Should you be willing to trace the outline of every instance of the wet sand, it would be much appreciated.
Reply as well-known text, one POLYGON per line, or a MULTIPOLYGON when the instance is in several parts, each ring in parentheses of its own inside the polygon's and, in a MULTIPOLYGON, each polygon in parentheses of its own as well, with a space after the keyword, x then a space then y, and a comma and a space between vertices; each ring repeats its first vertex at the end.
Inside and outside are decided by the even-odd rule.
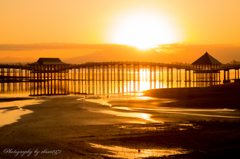
MULTIPOLYGON (((6 158, 15 157, 14 149, 16 152, 23 151, 33 151, 30 157, 33 157, 35 151, 36 157, 43 158, 88 158, 89 156, 93 158, 102 158, 98 154, 94 155, 100 150, 91 148, 88 140, 96 140, 108 138, 116 135, 118 136, 124 135, 129 133, 129 130, 122 130, 121 125, 130 123, 127 121, 134 120, 130 117, 124 117, 112 115, 89 111, 92 108, 96 108, 103 110, 111 109, 106 106, 82 100, 76 100, 80 98, 76 96, 70 96, 66 97, 59 97, 46 99, 43 103, 31 106, 25 106, 24 108, 33 111, 31 114, 23 115, 19 121, 10 125, 6 125, 0 128, 0 158, 6 158), (55 150, 59 150, 60 154, 53 155, 49 154, 55 150), (37 154, 37 151, 43 152, 42 154, 37 154), (44 152, 47 148, 49 153, 44 152)), ((134 118, 135 121, 140 123, 145 120, 134 118)), ((22 158, 27 157, 27 153, 21 157, 19 153, 16 157, 22 158)))
MULTIPOLYGON (((198 120, 179 122, 150 122, 150 120, 142 118, 123 116, 119 116, 109 113, 100 113, 100 111, 105 112, 113 111, 111 107, 84 100, 77 100, 81 97, 75 96, 48 97, 43 103, 23 107, 34 112, 30 114, 23 115, 18 122, 0 127, 0 158, 38 158, 111 158, 106 156, 113 153, 103 147, 99 148, 91 146, 91 143, 109 146, 114 145, 127 148, 131 148, 135 151, 140 150, 140 154, 145 149, 166 149, 170 150, 179 149, 187 150, 189 154, 175 155, 161 158, 240 158, 240 138, 239 133, 240 127, 240 123, 239 119, 230 120, 222 118, 227 121, 218 121, 219 117, 212 121, 198 121, 198 120), (21 155, 16 153, 21 151, 21 155), (21 156, 24 152, 25 150, 25 155, 21 156), (144 124, 136 124, 138 123, 146 123, 144 124)), ((170 98, 169 96, 180 101, 174 103, 168 102, 161 102, 162 106, 186 107, 201 108, 201 104, 204 103, 209 105, 209 101, 214 102, 223 94, 219 90, 227 92, 227 86, 229 91, 228 96, 233 99, 230 94, 239 92, 234 88, 240 88, 239 84, 230 84, 223 86, 207 88, 205 89, 213 89, 211 93, 218 96, 203 96, 199 99, 193 96, 187 91, 188 95, 182 96, 184 94, 172 96, 173 90, 168 94, 164 93, 164 98, 170 98), (195 105, 188 104, 190 99, 192 103, 201 101, 203 102, 195 105)), ((228 105, 223 107, 216 105, 212 108, 237 108, 238 99, 228 105)), ((142 110, 143 113, 147 111, 152 114, 152 118, 157 120, 158 113, 154 113, 150 110, 142 110)), ((155 104, 156 100, 149 101, 146 99, 145 104, 155 108, 151 102, 155 104)), ((137 108, 137 106, 127 100, 122 102, 124 102, 137 108)), ((118 107, 118 101, 111 101, 112 105, 118 107)), ((121 113, 127 111, 123 109, 117 110, 121 113)), ((171 118, 171 116, 165 115, 164 119, 171 118)), ((200 94, 199 91, 194 90, 196 94, 200 94)), ((159 92, 157 97, 163 97, 159 92)), ((136 112, 138 111, 133 109, 129 111, 136 112)), ((176 89, 175 94, 179 91, 176 89)), ((156 96, 155 93, 150 95, 156 96)))
POLYGON ((0 102, 4 102, 13 101, 26 100, 30 99, 34 99, 35 98, 27 97, 21 97, 23 98, 19 97, 17 98, 0 98, 0 102))
POLYGON ((161 98, 167 98, 176 99, 179 101, 172 103, 167 103, 167 106, 175 107, 196 108, 234 108, 239 109, 240 107, 240 83, 228 83, 230 84, 217 85, 208 87, 194 88, 181 88, 163 89, 147 90, 145 93, 146 96, 149 96, 161 98))

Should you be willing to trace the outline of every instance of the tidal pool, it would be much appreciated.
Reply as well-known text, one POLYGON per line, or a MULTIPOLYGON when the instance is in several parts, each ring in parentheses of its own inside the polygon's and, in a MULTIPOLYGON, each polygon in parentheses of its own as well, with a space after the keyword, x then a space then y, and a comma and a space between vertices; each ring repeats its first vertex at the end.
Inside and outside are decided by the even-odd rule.
POLYGON ((103 149, 102 153, 98 154, 101 155, 111 157, 119 158, 134 159, 139 159, 143 157, 160 157, 172 155, 183 154, 189 153, 189 151, 184 149, 178 148, 170 148, 152 149, 132 149, 124 147, 118 146, 108 146, 91 143, 90 142, 91 147, 101 149, 103 149), (107 149, 107 153, 106 151, 107 149))
POLYGON ((143 121, 136 121, 139 123, 151 123, 155 122, 159 123, 166 122, 185 122, 193 120, 225 120, 227 119, 232 120, 236 120, 240 119, 240 111, 236 109, 230 109, 226 108, 220 109, 210 109, 202 108, 204 109, 192 108, 186 108, 168 107, 164 104, 171 102, 176 102, 176 100, 169 99, 163 98, 155 98, 143 96, 137 93, 136 94, 130 93, 132 94, 115 94, 107 96, 103 96, 93 97, 89 96, 83 100, 100 104, 107 107, 97 108, 85 108, 92 112, 109 114, 111 115, 128 117, 133 119, 127 120, 131 123, 136 123, 133 118, 137 119, 141 119, 143 121))
POLYGON ((0 102, 0 127, 4 126, 5 125, 11 124, 18 121, 21 117, 21 116, 26 114, 33 113, 33 111, 26 109, 23 108, 24 106, 29 105, 34 105, 42 102, 45 100, 39 100, 32 99, 28 100, 13 101, 5 102, 0 102))

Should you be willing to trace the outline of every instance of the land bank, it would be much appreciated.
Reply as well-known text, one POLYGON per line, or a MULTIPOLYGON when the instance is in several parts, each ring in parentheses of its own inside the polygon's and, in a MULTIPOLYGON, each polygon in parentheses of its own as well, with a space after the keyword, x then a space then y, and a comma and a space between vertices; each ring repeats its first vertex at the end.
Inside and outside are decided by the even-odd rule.
MULTIPOLYGON (((189 150, 190 154, 176 155, 161 158, 239 158, 240 144, 239 132, 240 128, 239 119, 226 121, 193 121, 189 123, 180 123, 181 127, 175 123, 154 124, 152 123, 140 124, 128 123, 125 121, 132 120, 143 123, 143 119, 134 119, 127 117, 118 116, 92 111, 97 109, 102 110, 109 111, 111 107, 85 101, 76 96, 64 96, 46 99, 44 103, 23 107, 33 111, 33 113, 22 116, 18 122, 0 127, 0 158, 97 158, 110 158, 105 155, 113 153, 103 149, 93 148, 89 143, 94 143, 104 145, 113 145, 131 148, 143 149, 180 148, 189 150), (22 156, 14 154, 15 151, 26 151, 26 154, 22 156), (193 124, 193 126, 185 127, 181 126, 185 125, 193 124)), ((173 103, 165 103, 166 106, 198 108, 217 108, 221 107, 226 108, 237 108, 239 103, 239 92, 240 84, 236 83, 221 85, 202 88, 178 88, 146 91, 146 94, 156 97, 178 99, 173 103)), ((147 157, 149 159, 155 157, 147 157)))
POLYGON ((228 84, 217 85, 206 87, 178 88, 174 88, 168 89, 168 88, 149 90, 145 91, 145 95, 148 96, 160 98, 167 98, 176 99, 177 101, 178 102, 166 103, 166 106, 176 107, 193 108, 228 108, 239 109, 240 107, 240 83, 230 83, 228 84))

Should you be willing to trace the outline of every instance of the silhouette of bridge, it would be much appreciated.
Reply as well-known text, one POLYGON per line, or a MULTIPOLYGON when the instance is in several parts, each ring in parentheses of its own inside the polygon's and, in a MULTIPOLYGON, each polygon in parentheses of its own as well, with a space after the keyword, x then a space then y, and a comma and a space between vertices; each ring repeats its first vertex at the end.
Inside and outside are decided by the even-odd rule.
POLYGON ((240 65, 216 63, 210 55, 206 53, 203 57, 200 58, 191 65, 189 64, 173 64, 150 62, 136 62, 126 61, 104 62, 89 62, 81 64, 67 64, 60 61, 62 60, 55 58, 54 59, 48 58, 41 58, 35 63, 23 65, 4 64, 0 64, 0 83, 23 82, 29 82, 34 91, 30 94, 34 95, 79 93, 80 94, 107 94, 112 93, 135 92, 141 90, 141 81, 145 80, 150 82, 150 89, 163 88, 163 83, 166 82, 166 88, 172 88, 174 80, 180 88, 182 86, 177 83, 185 82, 185 87, 206 86, 220 84, 220 71, 224 71, 223 83, 229 83, 232 79, 235 82, 240 82, 239 73, 240 65), (204 64, 198 63, 201 58, 208 58, 213 62, 204 64), (235 78, 230 79, 229 70, 235 70, 235 78))

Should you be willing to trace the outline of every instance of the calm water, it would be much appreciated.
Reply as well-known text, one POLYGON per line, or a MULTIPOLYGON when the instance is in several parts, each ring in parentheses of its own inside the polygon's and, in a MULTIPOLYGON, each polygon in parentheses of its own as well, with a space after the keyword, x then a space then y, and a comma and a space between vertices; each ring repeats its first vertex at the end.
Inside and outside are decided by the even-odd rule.
MULTIPOLYGON (((0 102, 0 121, 6 121, 5 123, 1 122, 0 126, 17 121, 21 115, 27 114, 32 112, 23 108, 26 105, 30 105, 41 102, 37 97, 40 95, 56 95, 60 94, 64 95, 71 94, 79 95, 88 94, 95 94, 84 100, 103 104, 107 106, 111 106, 111 110, 105 111, 97 110, 101 113, 112 114, 120 116, 130 116, 143 119, 147 122, 160 122, 168 120, 175 121, 179 121, 179 119, 187 116, 191 119, 195 117, 208 118, 238 118, 238 114, 234 115, 236 111, 227 109, 221 110, 209 110, 170 108, 158 107, 163 102, 172 102, 165 99, 160 101, 152 98, 148 98, 129 93, 126 92, 138 92, 152 88, 181 87, 189 86, 188 83, 175 81, 168 83, 165 81, 161 82, 157 81, 150 84, 149 77, 149 72, 146 70, 141 73, 141 81, 139 82, 127 81, 123 82, 113 81, 97 81, 93 82, 89 81, 63 81, 41 82, 31 83, 27 82, 17 83, 0 83, 0 98, 32 97, 36 99, 30 100, 4 102, 0 102), (158 118, 156 114, 162 114, 163 118, 158 118), (105 100, 104 96, 109 96, 108 101, 105 100), (125 110, 120 112, 115 110, 125 110), (169 116, 173 116, 170 119, 169 116)), ((231 70, 231 79, 235 77, 235 72, 231 70)), ((184 81, 184 71, 182 71, 181 81, 184 81)), ((223 75, 221 75, 221 80, 223 80, 223 75)), ((193 81, 191 86, 194 86, 193 81)), ((95 109, 90 111, 96 111, 95 109)))
MULTIPOLYGON (((9 98, 30 97, 34 99, 19 100, 6 102, 0 102, 0 127, 9 124, 16 122, 21 119, 22 115, 28 114, 33 112, 27 109, 24 109, 24 106, 37 104, 45 101, 34 95, 53 94, 72 94, 79 96, 79 100, 84 100, 88 102, 100 104, 106 108, 99 107, 90 107, 86 104, 85 109, 91 112, 106 114, 122 117, 126 117, 122 124, 119 125, 122 129, 137 130, 155 131, 159 129, 164 129, 161 124, 168 122, 181 122, 183 123, 179 130, 185 130, 185 126, 194 126, 188 123, 189 120, 240 120, 240 111, 235 109, 197 109, 165 107, 163 103, 176 102, 175 100, 147 97, 140 93, 129 93, 134 90, 133 85, 133 81, 129 81, 123 83, 115 81, 104 82, 98 81, 94 84, 75 81, 73 82, 55 82, 52 86, 48 83, 2 83, 0 89, 0 99, 9 98), (84 95, 85 92, 90 93, 95 93, 92 95, 84 95), (132 125, 124 125, 125 124, 134 124, 132 125)), ((108 146, 91 143, 91 146, 95 148, 103 149, 103 153, 99 153, 99 155, 103 155, 111 157, 126 158, 137 158, 154 156, 152 157, 161 157, 171 155, 188 153, 188 151, 180 148, 170 149, 141 149, 140 154, 137 149, 130 149, 125 147, 115 146, 108 146), (105 154, 106 150, 112 154, 105 154)), ((135 90, 140 92, 150 88, 150 83, 147 79, 140 82, 140 90, 135 90)), ((168 87, 166 83, 156 82, 156 88, 165 88, 168 87)), ((171 85, 174 87, 183 87, 185 86, 184 82, 178 83, 176 82, 171 85)), ((138 89, 138 82, 134 84, 138 89)), ((154 88, 154 83, 151 84, 154 88)))

